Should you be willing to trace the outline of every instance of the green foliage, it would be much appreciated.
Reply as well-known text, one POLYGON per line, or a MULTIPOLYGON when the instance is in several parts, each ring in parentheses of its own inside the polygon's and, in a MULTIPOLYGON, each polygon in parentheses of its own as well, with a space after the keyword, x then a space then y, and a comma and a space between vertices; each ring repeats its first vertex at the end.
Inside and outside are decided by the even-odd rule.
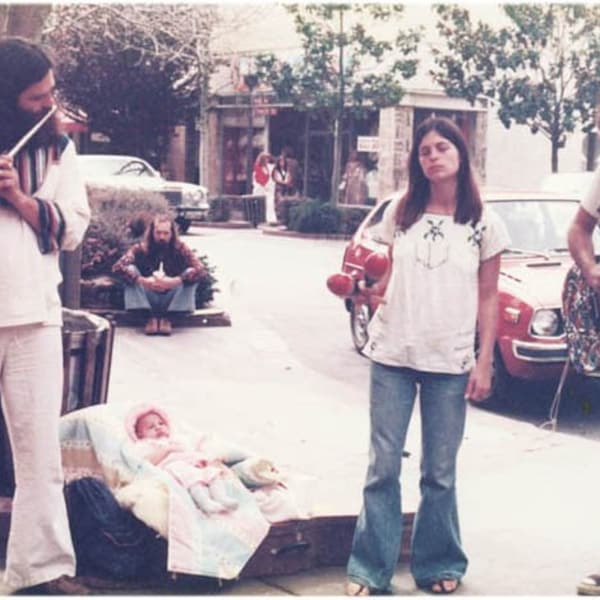
POLYGON ((291 213, 294 208, 301 205, 305 203, 306 200, 303 198, 297 198, 293 199, 285 198, 279 201, 276 206, 276 211, 277 217, 279 222, 289 228, 290 224, 291 213))
POLYGON ((574 131, 578 124, 584 132, 593 129, 594 111, 600 89, 600 7, 570 4, 521 4, 503 5, 508 24, 502 27, 494 27, 482 22, 472 24, 468 10, 454 5, 438 5, 434 7, 439 17, 437 26, 446 47, 433 49, 436 67, 431 73, 437 83, 441 85, 449 95, 463 97, 474 103, 480 95, 493 98, 499 103, 498 116, 507 129, 513 122, 527 125, 533 133, 540 132, 550 140, 552 149, 552 171, 558 168, 558 150, 564 146, 567 134, 574 131))
POLYGON ((278 213, 280 222, 287 226, 288 230, 312 234, 333 234, 352 235, 364 219, 371 207, 335 205, 312 199, 287 199, 280 202, 278 206, 278 213))
POLYGON ((274 54, 265 53, 256 57, 257 76, 272 88, 280 101, 289 102, 299 111, 319 110, 334 132, 333 170, 331 178, 331 197, 339 185, 341 166, 341 121, 344 114, 360 115, 366 107, 375 108, 396 105, 405 93, 401 81, 415 76, 417 64, 416 52, 420 37, 420 30, 409 30, 401 25, 403 6, 386 4, 327 4, 294 4, 287 7, 294 18, 295 28, 301 40, 303 51, 302 60, 292 62, 278 60, 274 54), (394 26, 394 33, 380 39, 369 33, 376 29, 377 21, 384 21, 394 26))
POLYGON ((289 229, 303 233, 333 234, 338 232, 341 220, 341 215, 338 208, 329 203, 322 203, 316 200, 307 200, 290 209, 289 225, 289 229))
POLYGON ((298 110, 327 109, 333 114, 337 113, 342 102, 349 104, 350 109, 358 110, 366 103, 379 107, 397 104, 404 92, 400 81, 414 76, 417 64, 415 55, 420 36, 418 30, 407 30, 401 26, 402 7, 398 5, 368 4, 309 4, 305 5, 289 5, 288 10, 294 17, 296 30, 301 39, 304 53, 303 60, 295 62, 280 61, 274 54, 260 54, 256 60, 259 78, 271 85, 280 100, 293 103, 298 110), (397 31, 386 39, 377 39, 368 32, 372 29, 367 26, 377 21, 397 22, 397 31), (339 52, 343 53, 343 62, 340 66, 339 52))
POLYGON ((75 110, 81 110, 86 114, 92 129, 108 136, 111 141, 110 152, 138 155, 158 165, 164 155, 171 128, 190 116, 197 116, 202 83, 212 67, 207 41, 210 30, 211 7, 163 4, 56 4, 42 39, 55 55, 57 79, 63 102, 75 110))

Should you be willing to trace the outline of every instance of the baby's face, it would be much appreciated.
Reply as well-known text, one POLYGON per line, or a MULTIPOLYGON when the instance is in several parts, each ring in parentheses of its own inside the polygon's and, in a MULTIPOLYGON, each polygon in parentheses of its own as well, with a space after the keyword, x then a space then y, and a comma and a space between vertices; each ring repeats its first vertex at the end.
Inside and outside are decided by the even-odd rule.
POLYGON ((136 431, 139 439, 143 439, 147 438, 154 439, 169 437, 169 427, 166 421, 159 415, 155 413, 148 413, 139 419, 136 426, 136 431))

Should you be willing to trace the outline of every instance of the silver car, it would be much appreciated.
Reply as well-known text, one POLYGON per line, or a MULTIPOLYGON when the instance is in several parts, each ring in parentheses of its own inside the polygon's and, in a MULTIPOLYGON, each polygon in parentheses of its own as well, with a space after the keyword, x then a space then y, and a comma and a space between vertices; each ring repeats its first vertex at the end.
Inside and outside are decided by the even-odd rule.
POLYGON ((193 220, 206 220, 209 211, 208 192, 205 187, 192 183, 167 180, 146 161, 138 157, 123 155, 87 154, 78 156, 78 161, 84 181, 90 184, 151 191, 163 194, 176 214, 176 221, 182 234, 188 230, 193 220))

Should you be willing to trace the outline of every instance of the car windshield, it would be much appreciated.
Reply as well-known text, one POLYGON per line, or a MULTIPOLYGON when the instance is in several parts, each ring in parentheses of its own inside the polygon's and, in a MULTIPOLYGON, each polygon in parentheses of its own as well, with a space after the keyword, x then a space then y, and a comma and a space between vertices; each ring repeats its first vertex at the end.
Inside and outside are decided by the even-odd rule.
POLYGON ((110 177, 119 175, 155 177, 155 174, 149 165, 140 159, 134 157, 120 156, 88 156, 79 156, 79 163, 84 177, 110 177))
MULTIPOLYGON (((523 252, 534 253, 568 252, 567 237, 567 230, 575 215, 579 205, 578 201, 560 200, 514 200, 488 202, 488 204, 500 217, 506 225, 511 241, 508 252, 519 253, 523 252)), ((597 227, 594 234, 594 246, 596 251, 600 250, 600 233, 597 227)))

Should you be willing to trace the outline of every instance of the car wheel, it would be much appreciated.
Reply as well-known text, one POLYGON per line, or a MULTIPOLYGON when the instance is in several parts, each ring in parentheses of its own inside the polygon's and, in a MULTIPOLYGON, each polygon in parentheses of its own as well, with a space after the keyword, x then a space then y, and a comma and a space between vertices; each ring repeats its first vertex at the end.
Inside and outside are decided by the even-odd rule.
POLYGON ((513 379, 508 372, 504 364, 500 351, 496 347, 494 351, 492 370, 492 374, 491 391, 487 398, 480 401, 474 402, 471 404, 489 407, 498 407, 510 403, 511 399, 511 392, 513 385, 513 379))
POLYGON ((353 302, 350 308, 350 324, 352 339, 355 347, 358 352, 362 354, 369 338, 367 328, 372 315, 370 307, 366 304, 361 303, 357 304, 353 302))
POLYGON ((191 225, 191 219, 187 219, 184 217, 178 217, 174 220, 178 226, 179 232, 182 234, 186 234, 189 229, 191 225))

